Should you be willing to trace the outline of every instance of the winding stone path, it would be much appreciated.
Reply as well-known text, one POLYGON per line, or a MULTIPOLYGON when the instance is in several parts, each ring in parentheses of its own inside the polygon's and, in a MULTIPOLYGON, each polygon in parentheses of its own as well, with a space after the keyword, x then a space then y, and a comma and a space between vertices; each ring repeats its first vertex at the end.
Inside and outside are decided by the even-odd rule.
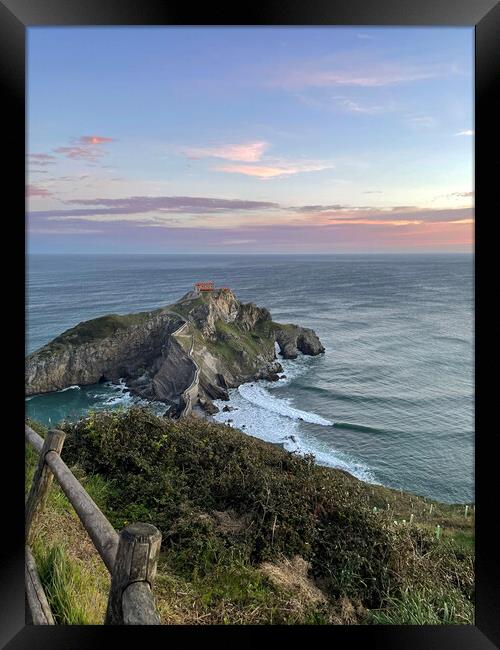
MULTIPOLYGON (((195 367, 195 372, 194 377, 189 387, 184 390, 181 396, 181 403, 183 402, 184 406, 180 415, 187 415, 191 413, 195 401, 198 395, 200 369, 192 355, 194 347, 194 338, 192 334, 186 334, 180 333, 185 329, 188 324, 188 322, 184 320, 183 324, 171 335, 177 339, 180 337, 191 337, 191 344, 188 354, 195 367)), ((182 319, 184 319, 184 317, 173 311, 169 310, 169 312, 182 319)))

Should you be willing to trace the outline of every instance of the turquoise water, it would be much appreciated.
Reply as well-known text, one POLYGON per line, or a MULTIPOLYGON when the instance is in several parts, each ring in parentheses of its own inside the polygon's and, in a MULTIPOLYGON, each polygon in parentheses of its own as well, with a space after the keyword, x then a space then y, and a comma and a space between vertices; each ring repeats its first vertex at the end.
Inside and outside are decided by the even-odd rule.
MULTIPOLYGON (((459 255, 219 256, 155 255, 63 256, 30 256, 28 269, 27 350, 33 351, 75 323, 108 313, 124 313, 152 309, 176 301, 196 280, 209 279, 232 288, 240 299, 269 308, 276 321, 297 323, 315 329, 326 349, 325 355, 283 362, 286 378, 276 383, 247 384, 231 392, 231 403, 237 410, 215 416, 221 421, 232 419, 233 426, 296 451, 313 453, 320 463, 346 469, 365 480, 407 490, 448 502, 465 502, 474 500, 473 456, 474 452, 473 415, 473 256, 459 255)), ((135 402, 124 386, 98 385, 30 398, 26 403, 27 414, 47 424, 81 416, 91 408, 114 408, 135 402)), ((162 413, 164 406, 155 404, 155 410, 162 413)))

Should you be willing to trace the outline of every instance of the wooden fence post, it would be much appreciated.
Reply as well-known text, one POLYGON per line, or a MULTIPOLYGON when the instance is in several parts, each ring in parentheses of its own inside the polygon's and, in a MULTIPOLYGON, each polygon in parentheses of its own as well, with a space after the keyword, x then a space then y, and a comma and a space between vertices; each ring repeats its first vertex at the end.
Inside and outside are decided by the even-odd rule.
POLYGON ((151 590, 155 577, 161 542, 161 533, 155 526, 144 523, 136 523, 128 526, 121 531, 111 582, 107 613, 105 624, 159 624, 160 621, 154 605, 154 598, 151 590))
POLYGON ((51 471, 45 461, 46 454, 51 451, 60 454, 64 443, 65 433, 58 430, 49 430, 46 436, 40 455, 38 464, 26 503, 25 516, 25 527, 26 543, 31 546, 33 535, 33 522, 36 515, 42 511, 44 507, 53 476, 51 471))
POLYGON ((32 554, 28 546, 25 546, 25 578, 26 600, 27 608, 26 613, 27 623, 36 624, 54 625, 55 623, 51 610, 37 572, 36 564, 32 554))

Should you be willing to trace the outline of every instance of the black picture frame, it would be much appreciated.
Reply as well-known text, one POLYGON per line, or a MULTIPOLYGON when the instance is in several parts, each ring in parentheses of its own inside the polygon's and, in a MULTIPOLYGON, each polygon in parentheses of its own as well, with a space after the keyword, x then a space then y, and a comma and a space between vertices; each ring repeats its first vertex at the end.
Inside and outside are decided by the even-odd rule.
POLYGON ((274 0, 239 8, 235 5, 221 8, 211 3, 191 8, 158 0, 0 0, 0 81, 2 92, 4 155, 7 162, 3 199, 10 198, 9 221, 16 223, 10 235, 4 237, 4 251, 15 252, 18 259, 4 273, 5 282, 15 289, 9 301, 9 317, 20 319, 7 345, 15 356, 8 366, 9 396, 3 405, 13 423, 3 430, 2 464, 14 465, 14 476, 9 478, 2 494, 14 511, 10 517, 2 513, 3 529, 0 563, 0 645, 12 650, 20 648, 94 648, 126 643, 147 646, 154 642, 216 641, 216 637, 249 645, 261 641, 285 643, 282 634, 289 631, 298 642, 319 633, 333 646, 341 648, 353 643, 372 648, 430 649, 439 648, 489 649, 500 646, 500 618, 498 542, 494 532, 496 515, 494 481, 497 472, 495 455, 489 452, 496 426, 487 422, 485 410, 494 399, 488 400, 489 381, 479 373, 481 356, 487 343, 477 346, 488 334, 476 337, 476 372, 475 383, 476 433, 475 437, 476 475, 477 591, 476 626, 330 626, 282 628, 272 627, 190 627, 26 626, 24 587, 24 493, 23 485, 24 439, 22 432, 24 421, 24 320, 25 246, 24 221, 20 216, 25 213, 25 37, 26 27, 68 25, 320 25, 475 26, 476 43, 475 274, 475 298, 476 328, 490 322, 488 301, 482 308, 483 291, 490 274, 487 263, 496 256, 487 254, 487 224, 498 215, 498 166, 489 162, 489 150, 498 158, 498 126, 496 122, 500 107, 494 92, 500 78, 500 3, 496 0, 354 0, 342 2, 319 0, 281 2, 274 0))

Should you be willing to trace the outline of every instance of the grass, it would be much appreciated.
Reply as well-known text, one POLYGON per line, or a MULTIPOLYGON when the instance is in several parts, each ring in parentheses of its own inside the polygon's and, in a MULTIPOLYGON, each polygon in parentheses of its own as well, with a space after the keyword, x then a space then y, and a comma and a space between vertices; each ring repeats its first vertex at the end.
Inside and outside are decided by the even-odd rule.
POLYGON ((77 345, 109 337, 117 332, 142 323, 151 316, 151 312, 141 312, 124 315, 111 314, 80 323, 74 327, 67 330, 52 341, 51 345, 57 346, 70 344, 77 345))
POLYGON ((83 564, 74 561, 65 546, 55 545, 46 547, 39 542, 34 545, 33 550, 41 582, 43 586, 56 623, 63 625, 103 624, 104 619, 102 608, 104 604, 103 593, 91 570, 83 564))
MULTIPOLYGON (((34 541, 32 549, 40 577, 56 622, 60 624, 102 624, 104 620, 110 583, 109 575, 91 541, 68 500, 57 483, 53 482, 49 492, 44 511, 33 523, 34 533, 34 541)), ((91 496, 101 508, 105 508, 108 493, 106 481, 100 476, 87 477, 75 466, 75 473, 91 496)), ((26 445, 25 468, 25 490, 28 494, 38 461, 38 455, 31 446, 26 445)), ((30 421, 27 423, 44 438, 47 429, 36 422, 30 421)))
POLYGON ((226 323, 219 320, 216 324, 216 339, 212 341, 203 340, 203 343, 215 357, 223 359, 229 368, 239 375, 242 370, 250 375, 254 374, 262 365, 262 357, 273 359, 274 353, 274 338, 271 334, 270 326, 263 322, 259 323, 251 332, 243 331, 236 323, 226 323))
POLYGON ((405 590, 400 598, 393 597, 386 600, 384 609, 370 611, 369 619, 374 623, 386 625, 447 625, 461 622, 465 624, 470 624, 474 617, 473 604, 464 601, 460 594, 449 590, 444 591, 437 585, 432 589, 424 589, 415 591, 405 590))
POLYGON ((459 507, 436 503, 429 515, 430 504, 421 497, 362 483, 348 474, 315 465, 311 458, 301 458, 225 426, 194 418, 173 421, 156 417, 145 409, 134 408, 122 413, 98 413, 75 425, 66 425, 68 436, 63 453, 70 462, 78 462, 83 472, 105 478, 106 514, 117 528, 132 520, 151 521, 163 532, 163 565, 159 580, 163 611, 177 616, 214 621, 306 622, 349 620, 376 622, 414 605, 412 599, 425 599, 421 616, 429 622, 447 618, 456 623, 471 622, 474 593, 473 554, 463 540, 473 536, 472 519, 461 517, 459 507), (325 603, 291 607, 294 597, 262 576, 262 566, 298 556, 310 565, 306 578, 325 595, 325 603), (435 521, 440 521, 445 532, 439 541, 434 535, 435 521), (437 583, 442 591, 440 599, 429 599, 437 583), (188 595, 181 598, 172 595, 175 590, 188 595))
POLYGON ((453 539, 460 547, 469 550, 474 550, 474 540, 475 515, 470 503, 467 518, 465 514, 465 504, 446 504, 399 490, 392 489, 381 486, 374 486, 366 485, 365 489, 369 503, 379 513, 385 513, 390 516, 401 525, 417 525, 431 534, 435 534, 436 525, 440 526, 443 532, 443 538, 453 539))
MULTIPOLYGON (((316 466, 310 457, 302 458, 228 427, 193 417, 178 421, 157 417, 146 409, 135 407, 125 411, 94 413, 77 423, 61 425, 67 434, 62 456, 117 530, 134 521, 151 522, 162 531, 162 549, 154 592, 163 624, 473 624, 474 583, 473 516, 464 517, 464 507, 442 504, 396 490, 364 484, 345 472, 316 466), (433 531, 439 522, 444 533, 438 541, 433 531)), ((103 622, 110 578, 89 539, 60 489, 53 485, 44 515, 37 523, 35 554, 58 621, 103 622)), ((33 471, 36 458, 27 452, 27 476, 33 471)))

